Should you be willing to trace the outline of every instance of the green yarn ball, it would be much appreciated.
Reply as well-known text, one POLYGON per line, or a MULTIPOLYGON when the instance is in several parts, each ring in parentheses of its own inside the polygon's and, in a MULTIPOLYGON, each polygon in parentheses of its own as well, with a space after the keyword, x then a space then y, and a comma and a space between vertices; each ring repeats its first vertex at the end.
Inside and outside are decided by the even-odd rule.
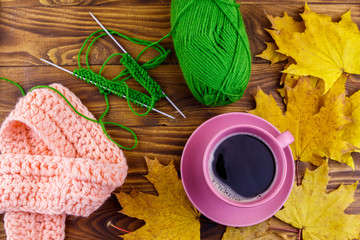
POLYGON ((214 106, 224 105, 232 103, 240 99, 244 93, 250 77, 251 59, 249 44, 243 20, 238 5, 235 0, 172 0, 171 7, 171 20, 173 40, 176 53, 181 68, 186 81, 192 93, 198 101, 205 105, 214 106))

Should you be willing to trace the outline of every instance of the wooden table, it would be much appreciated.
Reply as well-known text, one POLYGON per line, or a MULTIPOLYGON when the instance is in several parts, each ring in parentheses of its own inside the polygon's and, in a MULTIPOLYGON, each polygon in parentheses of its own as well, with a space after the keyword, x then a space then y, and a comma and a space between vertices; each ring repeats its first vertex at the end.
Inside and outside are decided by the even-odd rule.
MULTIPOLYGON (((11 79, 19 83, 27 90, 36 85, 48 85, 52 83, 61 83, 75 93, 95 116, 99 117, 105 108, 105 103, 97 88, 41 62, 39 58, 47 59, 70 70, 76 67, 79 48, 88 35, 99 28, 89 15, 89 11, 95 14, 104 25, 129 36, 154 41, 159 39, 170 31, 170 0, 48 0, 0 0, 0 76, 11 79)), ((268 93, 277 88, 284 63, 273 65, 256 57, 265 47, 264 42, 271 38, 263 29, 271 26, 264 13, 280 16, 285 11, 299 19, 298 13, 304 4, 301 0, 279 1, 275 0, 247 0, 242 2, 241 10, 250 40, 253 61, 250 83, 242 99, 231 105, 213 108, 201 105, 193 97, 187 87, 174 52, 171 38, 165 39, 161 45, 173 51, 162 65, 150 71, 151 76, 156 79, 168 95, 186 115, 188 119, 183 119, 164 99, 157 103, 157 108, 176 117, 175 121, 154 112, 145 117, 139 117, 131 113, 125 101, 114 96, 110 96, 111 110, 106 119, 120 123, 133 129, 139 137, 139 146, 134 150, 125 152, 129 167, 129 174, 124 185, 118 191, 128 191, 133 188, 146 192, 154 192, 153 186, 142 176, 147 172, 144 157, 157 158, 165 164, 174 159, 178 170, 183 148, 189 136, 204 121, 219 114, 230 112, 243 112, 254 108, 255 104, 253 96, 258 85, 268 93)), ((110 220, 117 226, 133 231, 143 225, 143 221, 129 218, 117 212, 121 207, 114 195, 97 211, 87 218, 68 217, 66 224, 66 239, 117 239, 121 232, 105 224, 110 220)), ((308 3, 314 11, 328 14, 338 20, 343 13, 351 8, 353 20, 360 26, 360 4, 358 0, 313 0, 308 3)), ((329 184, 329 189, 336 189, 341 182, 352 183, 360 177, 360 159, 357 154, 355 162, 355 172, 341 164, 330 162, 332 179, 329 184)), ((4 120, 21 95, 17 89, 5 82, 0 82, 0 123, 4 120)), ((93 53, 91 61, 93 68, 97 70, 107 54, 120 51, 110 39, 106 38, 93 53)), ((203 222, 201 227, 202 239, 220 239, 226 227, 211 223, 203 222)), ((123 144, 131 145, 132 141, 129 134, 116 128, 110 128, 110 135, 123 144)), ((124 47, 133 55, 139 53, 142 47, 123 41, 124 47)), ((107 69, 109 76, 116 74, 121 68, 114 60, 107 69)), ((359 200, 348 208, 347 213, 360 213, 360 204, 359 200)), ((359 89, 358 84, 348 83, 347 88, 350 94, 359 89)), ((0 239, 6 239, 2 221, 0 222, 0 239)), ((356 193, 356 198, 360 199, 359 189, 356 193)))

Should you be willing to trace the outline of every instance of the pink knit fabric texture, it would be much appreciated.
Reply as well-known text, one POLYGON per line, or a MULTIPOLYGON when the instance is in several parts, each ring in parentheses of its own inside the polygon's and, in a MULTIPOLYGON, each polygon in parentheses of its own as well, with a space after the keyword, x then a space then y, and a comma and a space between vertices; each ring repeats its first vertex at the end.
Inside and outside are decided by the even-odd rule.
MULTIPOLYGON (((126 176, 128 167, 122 151, 106 137, 99 124, 87 120, 76 114, 59 94, 49 89, 37 89, 30 92, 24 97, 20 99, 15 108, 5 120, 0 129, 0 213, 5 212, 4 220, 7 239, 15 240, 57 240, 65 238, 65 224, 66 214, 85 217, 101 206, 115 188, 121 186, 126 176)), ((73 93, 61 85, 53 84, 52 86, 61 92, 79 112, 91 118, 95 118, 73 93)))

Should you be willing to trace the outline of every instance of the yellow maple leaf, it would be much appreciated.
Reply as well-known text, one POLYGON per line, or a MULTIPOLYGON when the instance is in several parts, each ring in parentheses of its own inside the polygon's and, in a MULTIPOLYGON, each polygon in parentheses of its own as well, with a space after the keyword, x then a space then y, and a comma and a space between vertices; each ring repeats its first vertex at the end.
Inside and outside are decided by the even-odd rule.
MULTIPOLYGON (((305 27, 303 22, 298 22, 296 21, 285 12, 283 17, 274 17, 270 15, 266 15, 272 24, 272 29, 275 29, 274 34, 276 34, 280 35, 284 32, 303 32, 305 27)), ((278 48, 275 42, 266 42, 267 48, 260 54, 256 56, 267 60, 271 62, 271 64, 277 63, 277 62, 288 59, 289 58, 285 55, 278 52, 278 48)))
MULTIPOLYGON (((286 73, 282 74, 282 75, 280 84, 284 84, 284 86, 283 88, 277 89, 277 91, 284 100, 285 104, 286 102, 286 89, 285 87, 288 87, 293 88, 297 83, 300 78, 302 78, 301 76, 290 74, 284 74, 286 73)), ((324 82, 323 80, 312 76, 308 76, 311 86, 316 87, 322 88, 324 86, 324 82)))
MULTIPOLYGON (((289 87, 294 87, 301 76, 292 74, 284 73, 283 72, 281 79, 280 84, 284 84, 289 87)), ((310 79, 311 85, 315 87, 318 83, 320 79, 316 77, 310 76, 307 77, 310 79)), ((290 65, 295 64, 295 61, 293 59, 289 59, 288 63, 285 65, 284 69, 286 70, 290 65)), ((323 84, 323 81, 322 82, 323 84)))
MULTIPOLYGON (((281 79, 280 84, 284 84, 285 85, 283 88, 279 89, 277 89, 277 91, 284 100, 285 103, 287 103, 286 100, 286 91, 285 86, 288 87, 292 88, 296 85, 298 81, 301 76, 291 74, 283 73, 281 79)), ((324 84, 324 81, 321 79, 311 76, 307 77, 309 78, 311 85, 311 86, 316 87, 322 88, 324 84)), ((290 58, 288 62, 285 66, 284 69, 285 69, 295 62, 291 59, 290 58)))
POLYGON ((301 16, 304 22, 306 28, 304 32, 284 31, 279 34, 277 30, 270 30, 269 32, 275 41, 279 49, 277 51, 294 59, 297 63, 290 66, 283 72, 301 76, 314 76, 323 79, 325 83, 325 92, 327 92, 338 78, 345 73, 360 74, 360 58, 358 57, 360 53, 360 34, 357 25, 351 20, 350 11, 342 15, 340 22, 332 22, 331 17, 326 15, 319 14, 312 12, 306 3, 304 12, 301 16))
MULTIPOLYGON (((304 32, 305 28, 304 22, 300 22, 296 21, 290 16, 285 11, 283 17, 275 17, 267 14, 267 16, 272 25, 270 29, 266 29, 270 34, 275 35, 282 37, 283 35, 288 36, 288 34, 295 32, 304 32)), ((256 57, 260 57, 269 61, 273 64, 278 62, 284 60, 288 59, 288 62, 283 69, 287 69, 291 65, 296 63, 292 58, 278 52, 278 48, 275 42, 265 42, 267 48, 260 54, 256 57)), ((283 73, 282 75, 280 84, 284 84, 287 86, 293 87, 301 76, 287 73, 283 73)), ((311 83, 315 86, 319 79, 313 76, 309 76, 311 83)), ((283 89, 279 89, 279 92, 283 97, 284 91, 283 89)))
POLYGON ((344 213, 345 209, 354 201, 354 193, 357 186, 357 182, 351 185, 342 185, 336 190, 328 194, 325 192, 329 179, 327 162, 326 162, 313 171, 306 170, 302 184, 298 186, 294 184, 292 191, 282 210, 281 210, 274 215, 281 220, 288 223, 297 228, 302 230, 302 235, 304 240, 315 240, 322 239, 335 240, 358 239, 360 230, 360 215, 349 215, 344 213))
MULTIPOLYGON (((351 122, 344 127, 343 131, 344 139, 358 148, 360 148, 360 91, 355 92, 353 95, 346 99, 346 114, 351 120, 351 122)), ((360 150, 355 150, 358 151, 360 150)))
POLYGON ((234 239, 241 240, 252 240, 259 239, 259 237, 263 237, 266 233, 266 232, 270 225, 268 221, 266 221, 259 224, 247 227, 227 227, 225 232, 223 235, 222 240, 230 240, 234 239))
POLYGON ((121 236, 125 239, 134 239, 138 240, 143 239, 200 239, 200 225, 199 221, 200 213, 196 210, 188 199, 182 186, 181 181, 178 176, 175 168, 173 162, 169 163, 166 167, 156 160, 145 158, 148 168, 148 174, 146 177, 154 186, 158 193, 158 196, 147 194, 134 190, 129 194, 121 192, 116 194, 119 202, 123 208, 120 212, 128 216, 137 218, 145 221, 145 225, 139 229, 131 233, 121 236))
POLYGON ((284 32, 302 32, 306 29, 305 28, 304 22, 300 22, 296 21, 290 16, 288 16, 287 12, 284 12, 284 16, 282 17, 274 17, 270 15, 267 15, 268 18, 272 25, 271 28, 275 30, 277 34, 280 34, 284 32))
POLYGON ((345 102, 345 93, 344 85, 347 78, 341 77, 334 87, 326 95, 321 87, 313 87, 308 78, 303 77, 299 80, 294 88, 284 87, 287 106, 284 114, 272 96, 265 94, 260 88, 255 96, 256 104, 256 109, 249 111, 249 112, 265 119, 270 122, 282 132, 288 130, 293 134, 295 141, 290 145, 295 159, 311 163, 318 166, 324 162, 324 158, 330 158, 337 161, 345 163, 354 168, 353 159, 349 153, 354 150, 354 146, 349 143, 344 139, 344 135, 341 130, 349 121, 345 114, 344 106, 345 102))
POLYGON ((267 46, 265 50, 260 54, 256 55, 258 57, 262 58, 271 62, 271 64, 274 64, 280 61, 286 60, 287 58, 288 57, 276 51, 278 48, 275 43, 276 42, 265 42, 266 46, 267 46))
POLYGON ((270 226, 270 222, 269 221, 265 221, 263 222, 252 226, 246 227, 227 227, 225 232, 223 235, 222 240, 235 240, 233 239, 240 240, 284 240, 288 239, 288 238, 276 233, 268 231, 268 230, 270 226))

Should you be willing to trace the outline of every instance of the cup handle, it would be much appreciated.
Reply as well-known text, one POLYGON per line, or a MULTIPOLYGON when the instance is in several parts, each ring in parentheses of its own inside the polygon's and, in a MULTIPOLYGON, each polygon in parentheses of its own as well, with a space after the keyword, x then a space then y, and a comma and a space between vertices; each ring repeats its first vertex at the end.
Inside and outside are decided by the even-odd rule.
POLYGON ((293 142, 294 142, 294 138, 292 134, 288 131, 286 131, 280 134, 280 135, 276 137, 276 139, 278 142, 281 148, 286 148, 288 146, 293 142))

